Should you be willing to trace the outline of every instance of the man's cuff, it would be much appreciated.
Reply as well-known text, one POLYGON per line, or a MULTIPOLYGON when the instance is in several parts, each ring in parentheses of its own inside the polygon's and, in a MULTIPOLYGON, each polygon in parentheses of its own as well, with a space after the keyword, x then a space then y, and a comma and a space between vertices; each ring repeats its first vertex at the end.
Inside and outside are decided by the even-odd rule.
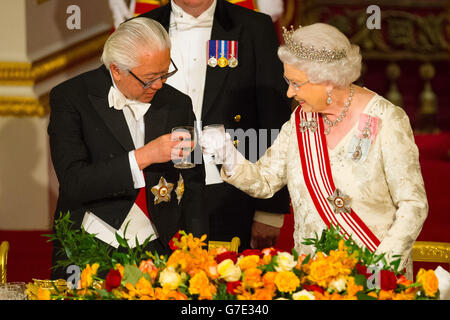
POLYGON ((284 220, 284 214, 274 213, 259 211, 255 211, 254 219, 253 220, 257 222, 272 226, 277 228, 281 228, 283 226, 284 220))
POLYGON ((136 160, 134 150, 129 152, 129 157, 130 167, 135 189, 143 188, 146 185, 144 176, 143 171, 140 170, 136 160))

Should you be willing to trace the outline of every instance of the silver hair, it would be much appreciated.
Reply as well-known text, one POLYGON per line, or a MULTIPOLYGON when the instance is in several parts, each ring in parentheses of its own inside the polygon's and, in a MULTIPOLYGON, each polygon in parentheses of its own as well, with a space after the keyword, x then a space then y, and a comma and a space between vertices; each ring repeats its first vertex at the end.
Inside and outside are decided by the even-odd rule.
POLYGON ((169 35, 162 25, 156 21, 148 18, 141 17, 137 17, 121 24, 110 36, 105 43, 101 59, 105 66, 109 69, 112 63, 121 70, 125 70, 135 68, 139 63, 139 57, 145 52, 150 52, 161 51, 165 49, 170 49, 171 45, 169 35))
POLYGON ((358 79, 361 73, 362 59, 359 46, 350 43, 349 39, 337 29, 330 25, 322 23, 316 23, 308 26, 298 28, 292 35, 292 40, 297 43, 301 43, 309 47, 313 47, 318 50, 324 49, 329 50, 341 50, 345 51, 345 57, 336 61, 328 62, 323 62, 300 58, 285 45, 280 46, 278 50, 278 56, 282 62, 293 66, 305 72, 312 83, 320 83, 329 82, 337 86, 346 86, 358 79))

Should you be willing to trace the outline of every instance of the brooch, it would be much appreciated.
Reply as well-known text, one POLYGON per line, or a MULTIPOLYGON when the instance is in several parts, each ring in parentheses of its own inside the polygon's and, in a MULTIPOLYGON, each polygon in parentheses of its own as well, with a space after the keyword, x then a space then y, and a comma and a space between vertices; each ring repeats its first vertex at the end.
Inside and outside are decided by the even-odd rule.
POLYGON ((351 212, 350 203, 351 198, 343 193, 337 188, 331 196, 327 197, 327 200, 330 202, 334 209, 334 213, 336 214, 345 213, 349 213, 351 212))
POLYGON ((167 182, 164 177, 161 177, 158 184, 152 187, 151 190, 155 197, 154 202, 155 205, 160 203, 161 202, 170 202, 171 198, 171 193, 173 189, 174 185, 175 184, 169 183, 167 182))
POLYGON ((300 127, 300 131, 303 133, 307 131, 308 129, 313 133, 317 132, 318 126, 317 119, 313 118, 309 120, 302 119, 299 125, 300 127))
POLYGON ((356 162, 362 160, 360 161, 364 161, 367 157, 372 141, 374 140, 377 133, 378 125, 378 118, 365 114, 361 114, 361 115, 358 127, 358 135, 354 135, 351 140, 349 146, 348 150, 348 154, 349 158, 356 162))
POLYGON ((180 172, 180 176, 177 184, 177 188, 175 190, 176 195, 177 195, 178 204, 180 204, 182 197, 184 193, 184 181, 180 172))

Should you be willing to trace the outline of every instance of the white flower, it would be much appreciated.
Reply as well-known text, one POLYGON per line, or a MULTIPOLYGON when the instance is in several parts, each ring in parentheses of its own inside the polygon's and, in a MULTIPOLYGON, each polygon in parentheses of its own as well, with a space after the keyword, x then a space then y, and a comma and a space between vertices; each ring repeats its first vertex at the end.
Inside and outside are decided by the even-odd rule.
POLYGON ((279 252, 277 256, 277 262, 278 266, 275 266, 275 270, 278 272, 283 271, 290 271, 295 267, 297 263, 292 255, 286 252, 279 252))
POLYGON ((328 286, 328 290, 339 292, 341 292, 345 290, 346 288, 346 279, 343 277, 341 277, 337 279, 331 281, 328 286))
POLYGON ((227 259, 223 261, 217 266, 217 270, 221 278, 228 282, 232 282, 237 281, 240 279, 241 275, 241 269, 236 265, 234 263, 231 259, 227 259))
POLYGON ((162 287, 169 288, 167 289, 173 290, 177 289, 181 283, 181 275, 174 270, 173 267, 168 267, 162 271, 161 272, 159 277, 159 281, 162 287))
POLYGON ((298 292, 297 292, 292 295, 292 298, 295 300, 315 300, 315 297, 313 293, 306 290, 302 290, 298 292))

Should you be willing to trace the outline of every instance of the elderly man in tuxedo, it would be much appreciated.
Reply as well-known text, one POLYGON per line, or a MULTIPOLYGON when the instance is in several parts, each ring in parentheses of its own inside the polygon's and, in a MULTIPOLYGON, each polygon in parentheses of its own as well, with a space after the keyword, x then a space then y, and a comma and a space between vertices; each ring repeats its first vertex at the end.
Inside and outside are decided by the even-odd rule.
MULTIPOLYGON (((191 97, 197 121, 204 126, 214 124, 223 124, 226 130, 243 133, 234 137, 235 144, 239 150, 245 150, 246 157, 256 161, 259 155, 249 153, 257 147, 257 153, 261 155, 276 137, 277 132, 290 117, 290 103, 285 94, 287 86, 283 78, 283 67, 277 56, 278 40, 270 17, 232 4, 225 0, 172 0, 166 5, 141 15, 157 20, 168 30, 172 43, 171 55, 179 68, 179 72, 168 80, 170 84, 191 97), (257 139, 248 139, 252 132, 256 132, 257 139)), ((239 236, 241 240, 241 250, 251 247, 260 248, 275 245, 286 213, 290 212, 287 189, 280 190, 272 199, 266 200, 253 199, 233 186, 223 183, 218 170, 220 167, 213 163, 208 155, 204 155, 206 183, 203 207, 210 215, 209 239, 230 241, 233 236, 239 236)))
MULTIPOLYGON (((193 126, 195 118, 190 98, 167 84, 166 80, 178 71, 170 57, 170 39, 164 28, 156 21, 145 18, 136 18, 121 25, 107 40, 102 57, 103 65, 97 69, 85 73, 68 80, 52 89, 50 96, 51 112, 48 130, 53 164, 60 184, 59 195, 55 217, 59 217, 59 213, 69 211, 76 227, 83 226, 89 233, 95 233, 105 242, 115 237, 104 230, 123 230, 128 223, 126 237, 133 240, 137 237, 141 244, 148 236, 153 237, 147 250, 156 250, 161 253, 168 252, 168 242, 180 228, 199 236, 207 232, 208 220, 200 206, 205 170, 199 165, 191 169, 176 169, 172 160, 183 158, 192 145, 191 141, 179 141, 180 136, 171 135, 172 128, 180 126, 193 126)), ((53 263, 65 257, 59 255, 58 244, 54 244, 53 263)), ((54 270, 52 278, 64 277, 64 270, 54 270)), ((180 132, 181 138, 188 140, 190 136, 180 132)))

